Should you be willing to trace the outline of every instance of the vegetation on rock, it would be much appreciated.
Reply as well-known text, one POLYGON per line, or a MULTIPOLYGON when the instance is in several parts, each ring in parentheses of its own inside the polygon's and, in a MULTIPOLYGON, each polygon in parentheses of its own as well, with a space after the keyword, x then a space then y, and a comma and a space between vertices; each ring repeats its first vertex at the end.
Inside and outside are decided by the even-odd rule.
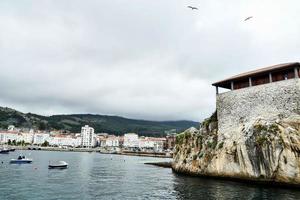
POLYGON ((249 123, 241 123, 241 126, 226 135, 223 133, 218 133, 215 116, 215 114, 210 118, 205 120, 201 125, 199 130, 193 129, 189 129, 182 133, 177 135, 177 141, 174 155, 173 169, 178 172, 196 175, 206 175, 248 179, 252 180, 254 179, 268 181, 285 182, 291 184, 300 184, 300 116, 297 115, 286 118, 278 117, 277 119, 269 120, 259 118, 249 123))

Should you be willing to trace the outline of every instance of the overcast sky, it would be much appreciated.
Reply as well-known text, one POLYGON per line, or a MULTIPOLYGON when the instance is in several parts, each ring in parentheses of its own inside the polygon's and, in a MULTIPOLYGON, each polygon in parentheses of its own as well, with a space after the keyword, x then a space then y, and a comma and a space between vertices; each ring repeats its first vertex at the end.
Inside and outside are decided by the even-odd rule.
POLYGON ((232 0, 228 1, 212 0, 67 0, 20 1, 0 0, 0 106, 7 106, 26 112, 32 112, 45 115, 69 113, 89 113, 115 115, 154 120, 170 120, 185 119, 199 121, 208 116, 215 110, 215 90, 211 83, 235 74, 260 67, 280 63, 300 60, 300 0, 232 0), (188 5, 196 6, 200 10, 193 11, 187 8, 188 5), (250 21, 242 21, 249 16, 254 16, 250 21))

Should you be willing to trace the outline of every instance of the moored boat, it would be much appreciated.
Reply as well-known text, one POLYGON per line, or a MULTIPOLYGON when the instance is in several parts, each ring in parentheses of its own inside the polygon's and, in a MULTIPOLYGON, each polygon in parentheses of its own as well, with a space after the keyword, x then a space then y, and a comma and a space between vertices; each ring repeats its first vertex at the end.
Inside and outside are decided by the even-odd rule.
POLYGON ((5 148, 0 148, 0 154, 8 154, 9 152, 9 150, 5 148))
POLYGON ((64 161, 59 161, 57 162, 49 163, 48 168, 51 169, 64 169, 68 168, 68 163, 64 161))
POLYGON ((12 164, 27 164, 32 163, 33 160, 29 158, 24 157, 26 156, 21 156, 21 155, 16 159, 11 159, 10 162, 12 164))

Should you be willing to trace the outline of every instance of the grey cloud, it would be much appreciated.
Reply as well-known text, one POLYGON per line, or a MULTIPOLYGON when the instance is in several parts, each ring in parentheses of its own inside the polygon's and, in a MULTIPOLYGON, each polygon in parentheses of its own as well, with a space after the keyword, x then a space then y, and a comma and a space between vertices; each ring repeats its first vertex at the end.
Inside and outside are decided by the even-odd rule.
POLYGON ((300 44, 298 37, 300 33, 300 19, 298 13, 300 4, 297 0, 281 1, 258 1, 222 2, 215 0, 193 1, 175 1, 169 0, 159 1, 123 0, 101 1, 92 0, 84 1, 29 1, 23 2, 1 1, 0 12, 0 92, 0 105, 13 107, 26 112, 36 112, 42 114, 75 113, 92 113, 122 115, 127 117, 157 120, 188 119, 201 120, 215 110, 215 96, 212 82, 225 77, 261 66, 299 60, 300 44), (185 6, 192 3, 198 5, 200 11, 192 12, 185 6), (251 21, 244 23, 243 18, 248 15, 255 15, 251 21))

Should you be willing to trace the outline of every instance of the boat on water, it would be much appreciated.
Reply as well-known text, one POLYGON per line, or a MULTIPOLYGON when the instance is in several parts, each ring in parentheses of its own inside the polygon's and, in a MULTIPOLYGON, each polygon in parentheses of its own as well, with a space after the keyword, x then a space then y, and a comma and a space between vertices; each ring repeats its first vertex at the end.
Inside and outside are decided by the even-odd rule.
POLYGON ((33 160, 30 158, 26 158, 25 156, 21 156, 21 155, 16 159, 11 159, 10 162, 12 164, 27 164, 32 163, 33 160))
POLYGON ((9 153, 9 149, 7 149, 3 147, 4 148, 0 148, 0 154, 8 154, 9 153))
POLYGON ((64 169, 68 168, 68 163, 64 161, 59 161, 51 163, 49 162, 48 168, 51 169, 64 169))
POLYGON ((15 150, 15 148, 12 148, 8 149, 9 151, 14 152, 15 150))

